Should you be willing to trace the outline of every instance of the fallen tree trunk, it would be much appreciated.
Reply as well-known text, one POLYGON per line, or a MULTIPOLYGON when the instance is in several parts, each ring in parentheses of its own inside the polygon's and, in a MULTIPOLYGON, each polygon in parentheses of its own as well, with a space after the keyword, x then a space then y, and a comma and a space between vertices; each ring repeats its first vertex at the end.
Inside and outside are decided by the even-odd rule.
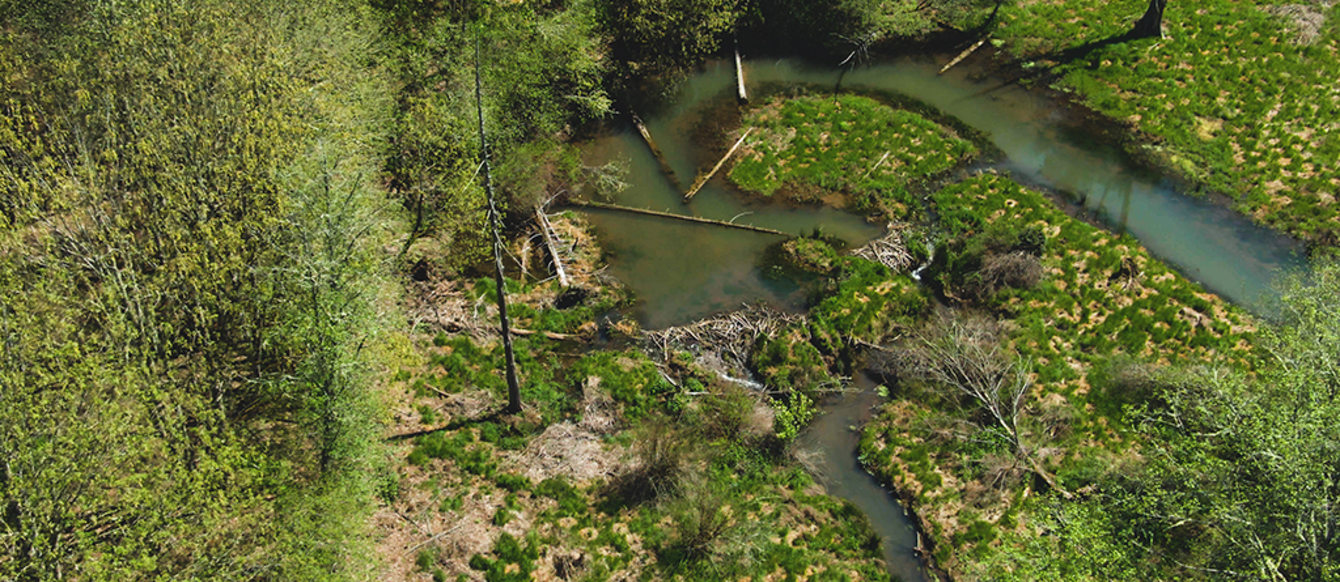
POLYGON ((960 63, 973 53, 983 46, 987 41, 989 37, 984 35, 982 38, 962 52, 942 68, 938 74, 943 74, 960 63))
POLYGON ((724 165, 735 152, 742 146, 746 139, 754 129, 749 127, 743 134, 710 171, 703 175, 699 176, 684 197, 686 203, 690 201, 698 192, 724 165))
POLYGON ((558 278, 561 287, 566 288, 570 286, 567 276, 557 249, 558 247, 554 239, 556 238, 552 231, 552 228, 547 218, 541 209, 538 206, 535 210, 537 220, 550 255, 554 264, 555 273, 558 278))
POLYGON ((710 225, 732 228, 782 236, 790 238, 794 235, 778 230, 750 225, 740 224, 724 221, 651 210, 598 202, 575 200, 570 200, 569 203, 575 206, 625 212, 710 225))
POLYGON ((530 336, 538 334, 550 339, 558 341, 563 341, 575 339, 580 339, 580 336, 576 335, 545 331, 537 331, 520 328, 512 328, 511 332, 516 335, 523 336, 530 336))
POLYGON ((630 112, 631 119, 641 137, 660 167, 662 172, 676 190, 682 189, 682 185, 679 181, 673 169, 666 160, 662 151, 657 145, 650 132, 641 119, 635 112, 630 112))

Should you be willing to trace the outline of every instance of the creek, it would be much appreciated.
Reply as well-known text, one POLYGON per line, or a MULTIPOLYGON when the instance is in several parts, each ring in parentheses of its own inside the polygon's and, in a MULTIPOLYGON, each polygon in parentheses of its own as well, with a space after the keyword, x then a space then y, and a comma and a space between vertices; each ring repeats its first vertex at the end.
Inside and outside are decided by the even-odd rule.
MULTIPOLYGON (((746 76, 754 101, 802 87, 837 87, 919 103, 979 132, 1001 152, 993 164, 1012 173, 1019 181, 1057 193, 1060 201, 1115 230, 1131 233, 1154 255, 1223 297, 1260 313, 1273 297, 1271 282, 1282 272, 1306 268, 1300 243, 1258 225, 1222 206, 1178 192, 1176 184, 1146 169, 1094 132, 1086 119, 1052 97, 997 79, 967 63, 938 76, 939 58, 899 58, 841 72, 836 68, 811 66, 792 59, 746 63, 746 76)), ((804 308, 805 295, 798 283, 769 275, 763 264, 764 251, 778 240, 777 236, 592 209, 588 215, 606 252, 612 274, 631 288, 639 299, 633 315, 648 329, 677 325, 756 301, 792 311, 804 308)), ((630 124, 592 141, 584 150, 588 164, 620 159, 627 163, 629 187, 615 197, 618 204, 756 225, 802 235, 818 229, 855 247, 879 235, 883 229, 856 215, 831 208, 799 207, 742 195, 719 173, 687 206, 630 124)), ((830 401, 800 442, 821 452, 821 478, 832 492, 863 510, 882 539, 891 574, 906 580, 927 579, 914 550, 918 538, 901 506, 855 461, 856 431, 878 403, 867 380, 858 378, 859 390, 830 401)), ((713 150, 738 123, 732 64, 711 63, 684 83, 670 105, 641 114, 682 186, 715 161, 713 150)))

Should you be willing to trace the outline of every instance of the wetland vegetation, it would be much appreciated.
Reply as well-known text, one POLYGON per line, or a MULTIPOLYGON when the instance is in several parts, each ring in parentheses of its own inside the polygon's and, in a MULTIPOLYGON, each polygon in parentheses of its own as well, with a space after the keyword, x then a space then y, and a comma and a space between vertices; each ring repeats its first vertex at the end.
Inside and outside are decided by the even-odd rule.
POLYGON ((564 0, 545 2, 393 0, 0 2, 0 523, 0 579, 840 580, 907 579, 1338 579, 1340 268, 1338 243, 1340 7, 1329 1, 1167 2, 1161 36, 1128 35, 1145 2, 906 0, 564 0), (1126 172, 1165 177, 1159 196, 1206 198, 1173 218, 1235 235, 1241 216, 1306 242, 1310 270, 1281 272, 1280 245, 1251 243, 1219 253, 1254 265, 1247 276, 1212 279, 1204 254, 1170 252, 1157 227, 1085 209, 1111 193, 1056 174, 1054 157, 1091 155, 1126 172), (1062 120, 1035 132, 1070 148, 1039 153, 1041 171, 973 108, 1003 116, 1022 89, 1062 120), (762 226, 790 237, 570 206, 585 199, 762 226), (498 306, 505 293, 523 409, 510 414, 498 306), (742 50, 752 102, 736 103, 732 68, 709 61, 742 50), (689 203, 680 185, 722 158, 725 168, 689 203), (662 147, 656 160, 626 119, 636 109, 662 147), (941 86, 932 72, 970 46, 978 47, 941 86), (934 62, 908 74, 908 52, 934 62), (866 483, 853 458, 894 496, 866 483))

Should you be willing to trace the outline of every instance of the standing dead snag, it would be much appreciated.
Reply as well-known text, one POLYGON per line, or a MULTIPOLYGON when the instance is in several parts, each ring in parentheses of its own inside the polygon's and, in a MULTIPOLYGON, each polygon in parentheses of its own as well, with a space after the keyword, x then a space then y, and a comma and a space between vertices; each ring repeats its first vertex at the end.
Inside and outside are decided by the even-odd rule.
POLYGON ((1164 11, 1168 0, 1150 0, 1145 14, 1138 20, 1129 34, 1134 38, 1149 38, 1154 37, 1163 38, 1163 29, 1162 24, 1164 11))
POLYGON ((494 258, 497 305, 499 310, 500 325, 505 354, 505 371, 508 388, 508 405, 505 411, 511 414, 520 413, 522 408, 509 320, 502 258, 501 219, 497 208, 495 194, 491 180, 490 153, 486 137, 482 104, 482 86, 480 78, 480 39, 476 38, 475 72, 475 93, 479 126, 480 153, 482 162, 488 205, 488 218, 492 235, 492 247, 494 258))
POLYGON ((903 367, 932 384, 944 387, 970 399, 989 415, 991 423, 998 427, 1023 461, 1054 490, 1067 498, 1071 497, 1036 460, 1018 424, 1032 385, 1030 366, 1018 357, 1005 353, 1001 348, 993 323, 985 319, 948 315, 936 318, 930 327, 914 336, 904 353, 903 367))

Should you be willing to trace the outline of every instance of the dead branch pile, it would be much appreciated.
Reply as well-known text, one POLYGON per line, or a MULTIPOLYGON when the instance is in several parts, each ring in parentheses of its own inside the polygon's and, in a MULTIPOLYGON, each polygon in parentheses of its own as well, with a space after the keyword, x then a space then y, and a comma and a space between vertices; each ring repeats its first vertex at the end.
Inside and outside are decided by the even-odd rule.
POLYGON ((456 281, 450 280, 433 281, 414 283, 409 290, 406 309, 412 323, 412 327, 427 324, 441 330, 453 333, 464 333, 479 341, 496 336, 496 310, 490 310, 489 302, 481 298, 472 301, 456 281))
POLYGON ((645 338, 651 348, 659 351, 662 360, 668 359, 673 351, 680 350, 692 353, 709 362, 714 359, 725 366, 723 372, 740 374, 745 372, 751 350, 760 337, 771 337, 786 326, 804 320, 802 315, 785 313, 760 305, 751 305, 739 310, 719 315, 682 326, 647 332, 645 338))
POLYGON ((537 483, 551 477, 561 476, 580 484, 599 478, 606 478, 616 473, 619 463, 619 454, 603 447, 599 435, 570 422, 562 422, 551 425, 540 435, 535 438, 521 451, 507 455, 510 464, 518 468, 522 474, 537 483))
POLYGON ((1335 3, 1335 0, 1323 0, 1300 4, 1288 4, 1267 6, 1260 8, 1266 12, 1282 19, 1296 30, 1293 39, 1294 44, 1307 45, 1315 43, 1320 37, 1326 22, 1328 12, 1335 3))
POLYGON ((904 272, 912 266, 913 258, 906 245, 906 225, 890 224, 886 235, 870 242, 863 246, 852 251, 854 255, 883 264, 894 272, 904 272))

